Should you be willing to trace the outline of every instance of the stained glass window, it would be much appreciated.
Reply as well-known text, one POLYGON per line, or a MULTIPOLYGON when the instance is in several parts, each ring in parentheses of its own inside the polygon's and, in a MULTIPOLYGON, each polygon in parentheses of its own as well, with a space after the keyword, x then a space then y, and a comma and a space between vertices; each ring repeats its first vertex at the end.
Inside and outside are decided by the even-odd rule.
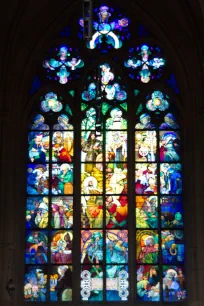
POLYGON ((166 62, 159 47, 155 46, 150 46, 143 44, 143 45, 135 47, 136 48, 130 48, 129 53, 129 59, 124 62, 125 67, 129 68, 129 77, 135 80, 139 80, 143 83, 148 83, 152 80, 160 78, 163 72, 163 68, 166 64, 166 62))
POLYGON ((84 20, 78 15, 74 17, 76 27, 67 26, 59 33, 60 41, 45 54, 39 68, 40 73, 34 77, 30 92, 36 101, 28 131, 26 219, 25 268, 24 299, 30 302, 68 302, 77 304, 87 302, 119 302, 139 304, 141 302, 174 302, 186 300, 183 183, 183 169, 181 145, 182 141, 182 127, 177 106, 178 83, 175 75, 168 71, 168 60, 163 50, 149 38, 151 34, 146 27, 129 18, 118 9, 103 5, 93 9, 93 34, 90 40, 86 42, 79 38, 76 44, 76 37, 83 38, 84 20), (130 41, 130 28, 135 30, 130 41))
POLYGON ((83 61, 80 57, 78 50, 65 45, 57 48, 53 50, 53 49, 50 50, 50 54, 47 59, 43 61, 43 68, 45 68, 47 73, 47 78, 50 80, 58 80, 59 84, 64 84, 68 83, 68 81, 78 77, 79 76, 75 73, 78 69, 83 67, 84 66, 84 62, 83 61), (52 56, 54 57, 49 57, 52 56))
POLYGON ((39 113, 35 115, 29 127, 28 140, 27 192, 26 217, 26 242, 25 261, 26 265, 24 295, 26 301, 44 302, 49 300, 52 301, 72 301, 72 262, 73 226, 73 170, 74 148, 74 131, 70 114, 63 110, 66 108, 62 98, 53 92, 47 92, 41 99, 41 103, 39 103, 39 113))
MULTIPOLYGON (((95 31, 93 35, 91 40, 87 42, 87 47, 91 49, 95 49, 96 47, 103 52, 106 53, 106 49, 110 49, 113 48, 118 49, 122 47, 122 41, 129 37, 130 35, 128 31, 129 19, 120 12, 118 12, 112 8, 104 5, 94 10, 94 15, 95 19, 93 22, 93 27, 95 31), (107 45, 106 48, 103 45, 104 40, 107 45)), ((79 37, 82 38, 83 37, 82 33, 84 26, 84 21, 82 17, 79 21, 79 23, 81 30, 79 33, 79 37)))
POLYGON ((137 300, 144 301, 158 301, 162 300, 166 302, 180 301, 186 298, 184 263, 184 248, 183 215, 182 196, 183 192, 182 185, 182 170, 180 144, 180 128, 174 115, 169 112, 172 106, 170 97, 161 91, 155 91, 148 95, 139 111, 140 115, 136 117, 135 134, 135 182, 136 204, 136 256, 137 300), (163 297, 160 295, 163 291, 163 297))
POLYGON ((111 71, 109 63, 99 64, 100 72, 100 98, 103 98, 103 102, 98 102, 98 107, 101 111, 97 109, 96 101, 97 93, 95 84, 89 85, 87 90, 82 93, 82 100, 87 102, 88 110, 83 102, 84 114, 81 125, 81 229, 81 299, 84 301, 126 301, 129 295, 128 270, 128 210, 127 181, 128 167, 127 160, 128 156, 127 147, 127 124, 126 113, 123 101, 127 99, 127 94, 124 88, 114 81, 115 76, 111 71))

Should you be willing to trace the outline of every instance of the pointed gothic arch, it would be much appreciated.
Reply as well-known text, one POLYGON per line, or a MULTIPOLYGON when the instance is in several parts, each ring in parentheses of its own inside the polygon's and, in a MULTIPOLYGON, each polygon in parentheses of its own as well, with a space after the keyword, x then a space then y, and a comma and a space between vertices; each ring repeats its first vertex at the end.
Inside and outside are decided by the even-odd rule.
MULTIPOLYGON (((187 100, 184 99, 184 98, 182 99, 182 98, 180 99, 181 101, 183 100, 183 101, 185 100, 185 103, 187 103, 187 100)), ((181 80, 179 78, 177 73, 177 80, 179 80, 179 84, 181 80)), ((184 80, 185 80, 185 77, 182 78, 184 83, 185 82, 184 80)), ((22 94, 22 102, 24 98, 22 94)), ((166 49, 165 51, 169 51, 167 50, 168 48, 165 48, 166 49)), ((176 68, 175 72, 178 69, 176 68)), ((186 93, 186 95, 188 94, 186 93)), ((164 48, 163 48, 164 51, 164 48)), ((26 69, 26 66, 25 69, 26 69)), ((17 101, 17 98, 16 101, 17 101)), ((178 73, 178 71, 177 72, 178 73)), ((180 92, 180 93, 182 93, 180 92)), ((189 93, 190 94, 190 92, 189 93)), ((182 96, 182 94, 181 95, 182 96)), ((187 105, 185 104, 185 105, 187 105)), ((40 51, 41 52, 41 51, 40 51)), ((171 53, 171 52, 170 52, 171 53)), ((172 58, 172 57, 171 57, 172 58)), ((186 91, 187 92, 187 91, 186 91)), ((192 99, 193 100, 193 99, 192 99)), ((194 103, 193 103, 194 104, 194 103)), ((23 116, 24 116, 24 115, 23 116)))

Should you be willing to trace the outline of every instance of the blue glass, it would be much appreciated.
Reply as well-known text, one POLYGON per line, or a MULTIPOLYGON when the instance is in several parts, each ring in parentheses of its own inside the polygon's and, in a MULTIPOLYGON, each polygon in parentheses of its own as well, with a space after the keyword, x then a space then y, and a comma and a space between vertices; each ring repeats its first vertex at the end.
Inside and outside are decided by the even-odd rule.
POLYGON ((179 90, 176 78, 174 74, 171 74, 167 80, 166 82, 168 86, 172 88, 177 95, 179 92, 179 90))
POLYGON ((164 111, 168 109, 169 105, 168 101, 168 96, 163 94, 161 91, 155 91, 151 94, 151 98, 147 97, 148 100, 146 104, 146 108, 150 111, 164 111))
POLYGON ((123 264, 124 265, 107 265, 106 268, 106 300, 109 301, 126 301, 128 300, 129 292, 129 283, 128 276, 129 278, 128 270, 128 266, 123 264))
POLYGON ((81 264, 87 264, 85 265, 95 264, 99 264, 103 262, 103 234, 102 230, 82 230, 81 233, 81 264))
POLYGON ((162 256, 162 260, 163 264, 183 264, 184 262, 184 251, 185 253, 184 244, 184 235, 183 230, 163 230, 161 233, 161 238, 162 244, 161 242, 162 256))
POLYGON ((177 163, 178 164, 174 164, 162 163, 160 166, 160 193, 163 194, 175 195, 183 193, 182 192, 182 179, 181 164, 177 163))
POLYGON ((70 37, 71 33, 70 28, 69 26, 66 26, 59 34, 60 37, 70 37))
POLYGON ((137 80, 139 80, 143 83, 148 83, 152 80, 160 78, 163 72, 163 67, 165 66, 166 62, 161 53, 160 49, 157 47, 149 46, 144 44, 144 45, 136 47, 137 48, 131 48, 129 51, 129 59, 124 62, 124 66, 128 68, 130 73, 129 74, 130 78, 137 80))
POLYGON ((159 143, 160 149, 159 147, 160 161, 163 162, 176 162, 180 161, 180 134, 179 132, 171 131, 160 131, 159 134, 159 143))
POLYGON ((160 125, 160 129, 163 130, 174 130, 179 129, 179 125, 177 124, 175 116, 171 113, 166 113, 168 114, 165 114, 164 118, 164 122, 160 125))
MULTIPOLYGON (((128 18, 119 15, 113 20, 115 14, 113 9, 107 6, 103 5, 102 7, 96 8, 94 12, 97 17, 98 21, 93 21, 93 28, 95 31, 93 35, 91 40, 87 42, 87 47, 91 49, 96 49, 94 48, 99 47, 103 53, 108 50, 112 48, 119 49, 122 45, 122 41, 130 36, 128 29, 129 22, 128 18), (101 47, 104 41, 104 36, 107 47, 105 48, 101 47), (120 31, 124 35, 119 35, 120 31)), ((82 17, 79 21, 79 25, 81 26, 81 31, 83 31, 84 25, 84 21, 82 17)), ((82 37, 81 32, 79 35, 81 39, 82 37)))
POLYGON ((34 130, 49 130, 49 126, 43 122, 45 122, 45 118, 40 114, 37 114, 33 119, 33 125, 32 123, 29 127, 29 129, 34 130))
POLYGON ((47 301, 47 267, 41 266, 42 265, 38 266, 26 266, 25 270, 24 283, 24 297, 25 301, 34 302, 43 302, 47 301))
POLYGON ((149 30, 144 26, 144 25, 140 24, 138 26, 137 32, 138 30, 138 36, 143 37, 147 37, 151 35, 149 30))
POLYGON ((44 194, 42 195, 47 195, 49 191, 49 165, 45 164, 28 164, 27 173, 27 194, 32 195, 39 195, 44 194))
POLYGON ((185 300, 187 295, 186 292, 185 276, 184 267, 182 266, 163 266, 163 300, 166 302, 172 302, 183 301, 185 300))
POLYGON ((128 263, 128 231, 126 230, 118 230, 108 229, 110 230, 106 230, 106 264, 110 265, 115 264, 121 264, 128 263))
POLYGON ((28 158, 30 162, 35 163, 44 163, 49 161, 49 143, 50 141, 49 132, 30 132, 28 135, 28 141, 29 145, 28 152, 28 158))
POLYGON ((34 230, 36 231, 27 231, 26 236, 26 249, 25 260, 26 264, 46 264, 48 261, 47 255, 48 245, 48 238, 47 231, 40 231, 34 230))
POLYGON ((48 197, 34 196, 27 198, 26 213, 26 228, 28 229, 47 228, 48 224, 48 206, 49 200, 48 202, 48 197))
POLYGON ((37 92, 37 91, 40 87, 41 89, 42 83, 37 75, 35 76, 34 76, 30 91, 31 96, 32 95, 36 92, 37 92))
POLYGON ((73 124, 72 126, 69 122, 69 117, 66 115, 65 114, 61 114, 58 118, 57 121, 59 122, 53 126, 53 130, 59 130, 57 131, 68 130, 73 130, 73 124))
MULTIPOLYGON (((99 66, 101 69, 101 95, 108 100, 112 100, 116 99, 118 101, 123 101, 127 99, 127 93, 122 86, 118 83, 113 83, 114 78, 115 80, 115 76, 114 73, 110 70, 112 70, 111 67, 108 63, 104 63, 99 66)), ((93 100, 97 98, 97 89, 96 84, 95 82, 91 82, 88 86, 87 90, 84 91, 81 96, 84 101, 89 101, 93 100)), ((120 79, 120 77, 117 78, 120 79)))
POLYGON ((141 265, 137 266, 137 272, 136 276, 137 286, 136 284, 137 290, 137 300, 142 301, 155 302, 160 301, 160 281, 159 266, 153 265, 141 265))
POLYGON ((184 226, 183 215, 183 201, 181 196, 163 196, 160 198, 161 216, 161 227, 164 228, 181 228, 184 226))
POLYGON ((57 56, 57 58, 51 58, 43 62, 43 67, 47 70, 49 79, 51 79, 58 80, 60 84, 66 84, 69 80, 73 79, 72 78, 73 73, 72 72, 84 66, 84 62, 83 61, 79 56, 73 57, 71 56, 72 48, 68 48, 67 46, 61 46, 55 50, 58 51, 57 56), (50 72, 55 71, 56 71, 54 75, 50 72))
POLYGON ((73 164, 65 163, 61 164, 52 164, 52 194, 55 195, 66 195, 73 194, 73 164))
POLYGON ((143 129, 141 130, 145 129, 148 129, 153 130, 151 129, 156 129, 156 125, 152 123, 151 122, 151 117, 148 113, 144 113, 140 115, 139 120, 141 122, 136 123, 135 129, 136 128, 138 130, 143 129))
POLYGON ((50 111, 57 112, 61 111, 63 107, 62 103, 58 100, 58 98, 57 94, 53 93, 54 92, 50 92, 46 94, 43 101, 41 103, 41 110, 44 112, 48 112, 50 111))

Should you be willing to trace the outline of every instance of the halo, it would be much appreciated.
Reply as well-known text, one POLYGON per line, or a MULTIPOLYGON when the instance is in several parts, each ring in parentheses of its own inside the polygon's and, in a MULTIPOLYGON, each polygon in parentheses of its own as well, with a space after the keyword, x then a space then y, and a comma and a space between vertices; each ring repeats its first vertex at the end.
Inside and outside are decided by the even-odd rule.
POLYGON ((169 274, 174 274, 175 277, 177 277, 178 273, 177 274, 176 270, 172 269, 168 269, 167 271, 166 269, 166 275, 169 274))
POLYGON ((178 138, 178 134, 176 132, 172 131, 167 131, 169 132, 165 132, 162 136, 162 140, 163 139, 170 137, 176 139, 178 138))
POLYGON ((92 181, 93 183, 93 187, 96 188, 98 184, 98 183, 95 177, 91 176, 90 176, 86 178, 85 177, 84 184, 83 182, 84 187, 88 187, 89 182, 92 181))
POLYGON ((60 165, 60 170, 62 170, 66 169, 71 170, 71 168, 69 164, 65 163, 60 165))
POLYGON ((148 236, 144 238, 144 241, 146 245, 146 241, 150 238, 154 240, 154 237, 149 235, 148 236))
POLYGON ((73 239, 73 233, 70 231, 68 231, 67 233, 66 231, 66 235, 68 233, 70 237, 71 242, 73 239))
POLYGON ((62 132, 60 131, 56 131, 55 133, 54 131, 53 137, 56 137, 58 132, 59 133, 60 133, 62 137, 62 132))

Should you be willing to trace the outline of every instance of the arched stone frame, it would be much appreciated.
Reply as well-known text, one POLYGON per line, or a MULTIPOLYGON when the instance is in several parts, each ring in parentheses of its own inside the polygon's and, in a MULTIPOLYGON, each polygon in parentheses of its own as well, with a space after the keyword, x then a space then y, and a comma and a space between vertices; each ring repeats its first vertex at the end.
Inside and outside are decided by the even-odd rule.
MULTIPOLYGON (((183 102, 185 106, 183 109, 184 123, 184 156, 185 210, 187 227, 185 235, 192 238, 187 243, 187 275, 188 283, 189 301, 197 301, 202 300, 202 280, 197 273, 197 269, 202 267, 202 255, 201 246, 197 243, 201 243, 202 221, 198 216, 201 215, 202 195, 202 184, 200 184, 202 176, 202 167, 200 167, 202 160, 201 150, 203 145, 200 141, 200 133, 202 125, 198 118, 203 96, 199 62, 195 55, 196 51, 189 48, 189 42, 188 38, 184 36, 184 31, 180 30, 181 36, 184 40, 180 41, 173 29, 177 28, 178 23, 169 22, 168 27, 163 32, 161 25, 165 25, 165 15, 159 18, 159 12, 153 11, 157 17, 152 18, 152 13, 147 13, 149 9, 144 8, 142 5, 132 3, 131 6, 140 17, 142 22, 150 25, 153 30, 162 41, 169 53, 168 58, 175 60, 174 69, 177 79, 180 84, 180 91, 183 102), (168 38, 164 33, 171 33, 172 38, 168 38), (157 23, 160 18, 162 20, 160 26, 157 23), (201 281, 201 283, 196 284, 196 278, 201 281), (198 238, 194 239, 193 230, 198 238), (191 204, 196 202, 195 209, 191 204), (194 75, 200 79, 199 83, 194 75), (193 221, 193 212, 196 216, 193 221), (189 186, 195 186, 191 190, 189 186)), ((9 64, 11 58, 15 58, 15 54, 11 52, 5 61, 5 66, 8 70, 5 74, 5 79, 10 80, 10 89, 12 90, 3 93, 3 102, 7 103, 9 111, 3 112, 2 135, 3 143, 7 143, 2 152, 2 169, 3 177, 1 186, 3 190, 1 194, 2 199, 1 203, 5 205, 3 209, 5 213, 5 220, 9 220, 10 224, 7 222, 3 223, 4 229, 1 240, 5 241, 5 233, 8 233, 7 241, 15 240, 15 256, 16 264, 12 267, 14 274, 12 273, 14 279, 22 279, 23 253, 24 243, 22 238, 24 230, 22 224, 24 225, 24 221, 22 217, 23 210, 18 210, 24 201, 24 187, 25 179, 24 174, 15 167, 16 163, 23 168, 23 160, 26 160, 26 151, 21 149, 26 146, 26 136, 23 137, 22 131, 26 132, 26 117, 24 104, 25 106, 28 100, 25 91, 25 87, 29 91, 33 73, 32 69, 38 61, 43 48, 45 50, 47 32, 38 44, 38 48, 34 52, 29 54, 30 58, 27 62, 20 58, 24 50, 19 48, 19 62, 25 63, 19 67, 17 62, 11 66, 9 64), (16 71, 24 71, 24 77, 20 78, 16 77, 17 82, 13 82, 16 71), (12 224, 16 224, 18 231, 11 232, 12 224), (6 112, 8 115, 8 125, 5 124, 6 118, 6 112), (13 137, 12 146, 7 141, 13 137), (18 102, 19 108, 14 104, 14 100, 18 102), (7 218, 9 213, 11 219, 7 218), (14 208, 12 213, 12 204, 14 208), (21 88, 19 92, 17 88, 21 88)), ((63 14, 65 19, 67 19, 69 8, 66 2, 67 10, 58 15, 58 20, 50 26, 50 37, 52 37, 56 23, 62 29, 60 25, 63 14)), ((16 290, 15 301, 16 305, 22 304, 21 295, 22 294, 20 281, 16 290)), ((6 266, 7 250, 4 249, 3 265, 6 266)), ((42 29, 38 28, 38 36, 42 38, 42 29)), ((199 40, 195 38, 196 43, 199 50, 199 40)), ((3 280, 2 291, 7 281, 3 280)), ((7 293, 5 292, 5 301, 7 298, 7 293)), ((3 271, 5 276, 6 280, 6 271, 3 271)), ((33 37, 30 37, 32 43, 33 37)))

